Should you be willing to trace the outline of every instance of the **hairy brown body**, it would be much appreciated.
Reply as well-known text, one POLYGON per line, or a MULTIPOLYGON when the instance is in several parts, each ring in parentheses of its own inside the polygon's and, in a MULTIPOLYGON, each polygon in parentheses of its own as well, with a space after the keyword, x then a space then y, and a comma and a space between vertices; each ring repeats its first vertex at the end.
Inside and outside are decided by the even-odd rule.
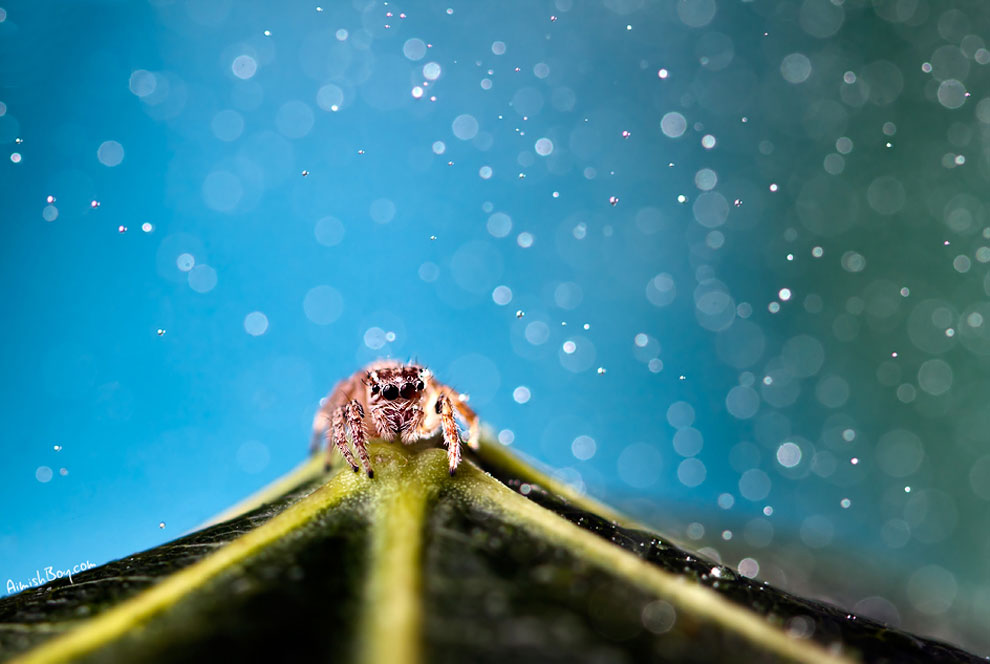
POLYGON ((327 466, 335 446, 355 471, 359 469, 348 443, 348 436, 369 477, 374 477, 367 451, 367 435, 407 444, 432 436, 442 430, 444 443, 448 447, 449 473, 453 474, 461 458, 461 441, 454 414, 463 419, 469 426, 468 445, 478 447, 479 419, 457 392, 436 380, 428 369, 417 364, 380 359, 335 385, 314 418, 310 453, 316 453, 325 437, 331 438, 327 445, 327 466))

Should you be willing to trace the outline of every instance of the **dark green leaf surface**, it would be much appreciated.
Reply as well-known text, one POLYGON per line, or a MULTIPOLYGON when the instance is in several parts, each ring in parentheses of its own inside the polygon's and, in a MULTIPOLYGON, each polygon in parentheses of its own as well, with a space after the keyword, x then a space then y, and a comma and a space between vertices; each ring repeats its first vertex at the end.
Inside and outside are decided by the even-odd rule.
POLYGON ((322 476, 315 459, 259 498, 240 507, 240 514, 175 541, 80 574, 0 600, 0 661, 168 662, 224 659, 365 662, 543 661, 552 662, 715 662, 720 661, 889 662, 984 661, 953 647, 903 633, 827 605, 787 594, 685 551, 579 496, 495 445, 484 445, 479 455, 470 455, 453 479, 447 475, 443 451, 374 443, 375 480, 345 471, 322 476))

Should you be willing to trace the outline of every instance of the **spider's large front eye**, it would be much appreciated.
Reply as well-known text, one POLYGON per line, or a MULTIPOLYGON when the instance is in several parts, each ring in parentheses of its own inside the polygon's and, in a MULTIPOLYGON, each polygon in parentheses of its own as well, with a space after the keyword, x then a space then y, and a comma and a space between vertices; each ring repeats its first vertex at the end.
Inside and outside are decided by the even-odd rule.
POLYGON ((388 385, 382 389, 382 395, 385 399, 389 400, 393 400, 399 396, 399 389, 394 385, 388 385))
POLYGON ((370 392, 373 396, 379 392, 379 386, 374 384, 371 388, 370 392))
POLYGON ((405 383, 401 390, 401 396, 407 399, 411 398, 416 392, 416 386, 412 383, 405 383))

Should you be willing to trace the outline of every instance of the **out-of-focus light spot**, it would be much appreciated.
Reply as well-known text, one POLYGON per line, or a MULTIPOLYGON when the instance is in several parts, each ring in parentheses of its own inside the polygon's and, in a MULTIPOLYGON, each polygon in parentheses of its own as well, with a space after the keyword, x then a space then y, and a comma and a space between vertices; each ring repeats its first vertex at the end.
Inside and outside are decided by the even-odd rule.
POLYGON ((249 335, 258 336, 265 334, 269 326, 269 322, 267 316, 263 313, 259 311, 255 311, 246 315, 243 324, 245 330, 249 335))
POLYGON ((157 74, 141 69, 132 72, 129 79, 129 89, 131 93, 140 98, 146 97, 155 92, 158 84, 158 79, 157 74))
POLYGON ((408 59, 412 61, 418 61, 425 57, 427 50, 425 42, 418 38, 411 38, 406 41, 403 46, 403 55, 408 59))
POLYGON ((662 455, 656 447, 645 443, 633 443, 625 448, 620 454, 617 461, 617 470, 620 479, 631 487, 638 489, 644 489, 654 485, 658 481, 662 464, 662 455))
POLYGON ((661 120, 661 129, 664 135, 670 138, 677 138, 683 135, 687 128, 687 121, 683 115, 676 111, 672 111, 665 114, 661 120))
POLYGON ((761 501, 769 494, 771 487, 771 481, 768 475, 764 471, 754 468, 743 472, 738 483, 739 491, 742 496, 748 500, 755 502, 761 501))
POLYGON ((843 509, 847 509, 851 507, 851 500, 848 498, 844 498, 840 500, 840 505, 843 509))
POLYGON ((189 272, 195 265, 195 260, 194 256, 188 253, 181 253, 176 259, 176 265, 179 270, 185 272, 189 272))
POLYGON ((453 134, 460 140, 471 140, 478 134, 479 128, 478 122, 475 117, 469 114, 461 114, 454 119, 451 126, 453 134))
POLYGON ((339 86, 329 83, 320 87, 316 96, 316 100, 318 107, 325 111, 336 112, 344 104, 345 98, 343 90, 339 86))
POLYGON ((343 310, 343 299, 339 292, 329 285, 320 285, 312 288, 304 295, 303 308, 306 317, 313 323, 323 326, 331 324, 339 318, 343 310))
POLYGON ((665 68, 660 68, 657 73, 658 78, 662 79, 666 79, 669 75, 669 71, 665 68))
POLYGON ((200 293, 206 293, 214 289, 218 280, 216 270, 210 266, 205 264, 200 264, 192 268, 188 274, 188 283, 191 289, 200 293))
POLYGON ((396 206, 389 198, 380 198, 373 201, 369 207, 369 215, 374 222, 380 224, 390 223, 394 219, 396 212, 396 206))
POLYGON ((678 479, 685 487, 692 488, 700 485, 705 479, 707 472, 706 468, 703 462, 699 459, 693 457, 685 459, 678 465, 677 474, 678 479))
POLYGON ((571 446, 571 451, 575 458, 584 461, 591 459, 595 455, 596 449, 596 441, 588 435, 580 435, 573 440, 571 446))
POLYGON ((499 432, 497 436, 499 443, 505 446, 511 445, 515 441, 515 436, 513 431, 508 429, 504 429, 499 432))
POLYGON ((335 33, 335 38, 339 41, 343 41, 347 40, 349 36, 349 31, 343 28, 339 28, 335 33))
POLYGON ((479 175, 482 179, 486 180, 490 179, 493 175, 493 170, 489 165, 485 165, 479 168, 479 175))
POLYGON ((255 59, 249 55, 245 54, 241 54, 234 59, 231 66, 232 73, 238 78, 243 80, 247 80, 253 77, 257 70, 257 63, 255 59))
POLYGON ((547 156, 553 152, 554 146, 552 141, 548 138, 540 138, 535 143, 534 150, 541 156, 547 156))
POLYGON ((378 350, 385 346, 388 341, 386 332, 381 327, 374 326, 367 329, 363 336, 363 341, 366 347, 373 350, 378 350))
POLYGON ((101 164, 110 167, 114 167, 118 165, 123 161, 124 155, 124 150, 122 146, 119 142, 112 140, 102 142, 97 151, 97 157, 101 164))
POLYGON ((787 82, 794 84, 799 84, 804 82, 810 77, 812 70, 812 66, 808 57, 801 53, 793 53, 784 57, 781 63, 780 70, 781 74, 787 82))
POLYGON ((499 285, 492 291, 492 298, 495 303, 500 306, 504 306, 511 302, 513 294, 510 288, 504 285, 499 285))
POLYGON ((441 66, 435 62, 429 62, 422 67, 423 77, 429 81, 433 81, 439 78, 442 72, 441 66))
POLYGON ((779 290, 778 296, 781 301, 787 301, 791 299, 792 293, 789 288, 783 288, 779 290))
POLYGON ((779 446, 776 453, 776 458, 779 464, 787 468, 792 468, 796 466, 801 462, 802 454, 800 447, 795 443, 788 441, 779 446))
POLYGON ((510 216, 503 212, 495 212, 487 219, 486 227, 489 233, 494 237, 499 238, 506 237, 512 229, 512 220, 510 216))
POLYGON ((53 476, 53 472, 51 468, 47 466, 42 465, 37 468, 35 472, 35 476, 37 481, 42 483, 46 483, 50 481, 53 476))
POLYGON ((529 248, 533 246, 534 240, 534 236, 530 233, 524 231, 517 236, 517 245, 522 248, 529 248))
POLYGON ((701 143, 705 149, 713 149, 716 145, 716 139, 712 134, 708 134, 702 137, 701 143))
POLYGON ((754 558, 748 557, 741 560, 738 566, 738 570, 741 575, 748 578, 755 578, 759 573, 760 567, 757 561, 754 558))
POLYGON ((531 392, 529 388, 525 386, 518 386, 513 391, 513 398, 516 403, 523 404, 527 403, 531 398, 531 392))
POLYGON ((10 161, 15 164, 21 163, 22 157, 21 153, 17 152, 13 152, 10 156, 10 161))

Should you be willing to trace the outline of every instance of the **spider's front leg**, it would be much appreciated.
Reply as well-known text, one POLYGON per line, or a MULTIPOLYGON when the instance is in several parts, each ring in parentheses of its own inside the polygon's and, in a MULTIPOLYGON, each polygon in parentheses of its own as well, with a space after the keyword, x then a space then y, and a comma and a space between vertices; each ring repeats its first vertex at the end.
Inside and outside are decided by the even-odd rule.
POLYGON ((446 394, 441 394, 437 400, 436 405, 436 413, 441 416, 441 421, 444 441, 448 448, 449 473, 454 476, 455 471, 461 460, 460 439, 460 435, 454 417, 454 412, 452 403, 450 397, 446 394))
MULTIPOLYGON (((367 450, 367 433, 365 428, 363 419, 365 414, 362 405, 356 400, 352 400, 343 407, 353 443, 369 478, 373 478, 374 473, 371 467, 370 461, 367 450)), ((356 465, 353 470, 357 470, 356 465)))
MULTIPOLYGON (((335 409, 333 413, 332 428, 334 443, 351 467, 355 473, 359 469, 356 463, 349 447, 346 435, 345 418, 345 407, 342 406, 335 409)), ((332 461, 332 456, 333 446, 328 444, 326 466, 328 470, 332 461)))

